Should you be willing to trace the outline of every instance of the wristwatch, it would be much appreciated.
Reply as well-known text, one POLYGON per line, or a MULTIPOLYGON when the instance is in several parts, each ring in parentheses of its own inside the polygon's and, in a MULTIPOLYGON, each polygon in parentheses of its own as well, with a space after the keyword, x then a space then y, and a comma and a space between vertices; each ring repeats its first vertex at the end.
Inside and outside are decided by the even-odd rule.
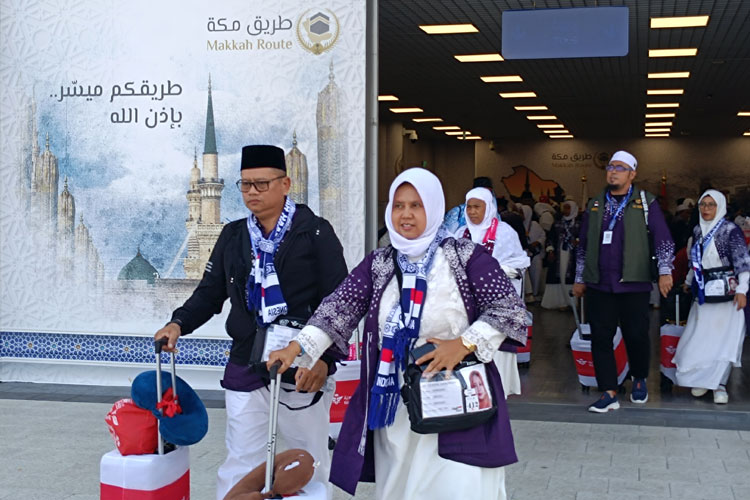
POLYGON ((460 338, 463 345, 471 353, 475 352, 477 349, 477 345, 472 343, 462 336, 460 338))

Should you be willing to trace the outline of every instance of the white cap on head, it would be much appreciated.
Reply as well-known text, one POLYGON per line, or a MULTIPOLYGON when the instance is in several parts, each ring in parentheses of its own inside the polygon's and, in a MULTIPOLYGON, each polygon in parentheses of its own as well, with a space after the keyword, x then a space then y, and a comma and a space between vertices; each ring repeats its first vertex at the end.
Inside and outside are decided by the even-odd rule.
POLYGON ((695 204, 694 200, 690 199, 691 198, 686 198, 681 204, 677 206, 676 212, 679 212, 685 210, 691 210, 694 208, 695 204))
POLYGON ((635 170, 637 169, 637 161, 635 157, 631 154, 625 151, 621 150, 613 154, 610 160, 610 163, 614 161, 620 161, 626 164, 635 170))

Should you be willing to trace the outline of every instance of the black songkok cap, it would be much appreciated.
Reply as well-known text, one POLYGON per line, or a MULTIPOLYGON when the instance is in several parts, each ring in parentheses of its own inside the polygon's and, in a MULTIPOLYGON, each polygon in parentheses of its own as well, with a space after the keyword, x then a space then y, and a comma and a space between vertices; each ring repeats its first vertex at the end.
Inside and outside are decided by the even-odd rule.
POLYGON ((270 145, 251 145, 243 147, 242 151, 241 166, 241 170, 255 168, 276 168, 286 172, 285 156, 283 150, 278 147, 270 145))

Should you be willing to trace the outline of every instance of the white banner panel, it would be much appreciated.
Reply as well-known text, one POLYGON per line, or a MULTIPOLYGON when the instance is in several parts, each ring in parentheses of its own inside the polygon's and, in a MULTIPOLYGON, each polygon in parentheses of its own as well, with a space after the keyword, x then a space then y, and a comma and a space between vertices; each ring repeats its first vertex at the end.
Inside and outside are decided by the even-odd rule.
MULTIPOLYGON (((1 0, 0 33, 0 132, 0 236, 0 330, 11 332, 58 332, 152 334, 189 295, 199 280, 214 242, 225 223, 248 215, 237 187, 241 147, 247 144, 274 144, 286 150, 293 197, 330 221, 341 239, 350 268, 362 258, 364 249, 365 2, 329 0, 179 1, 77 1, 37 2, 1 0)), ((206 336, 224 336, 222 318, 215 318, 197 333, 206 336)))

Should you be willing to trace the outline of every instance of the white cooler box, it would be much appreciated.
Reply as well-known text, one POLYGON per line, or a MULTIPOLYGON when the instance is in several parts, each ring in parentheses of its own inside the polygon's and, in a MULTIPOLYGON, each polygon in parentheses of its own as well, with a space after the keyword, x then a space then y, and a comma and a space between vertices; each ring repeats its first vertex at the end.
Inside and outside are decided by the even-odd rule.
POLYGON ((177 447, 174 451, 161 455, 155 454, 122 456, 116 449, 103 455, 100 464, 100 500, 190 500, 189 447, 177 447))

